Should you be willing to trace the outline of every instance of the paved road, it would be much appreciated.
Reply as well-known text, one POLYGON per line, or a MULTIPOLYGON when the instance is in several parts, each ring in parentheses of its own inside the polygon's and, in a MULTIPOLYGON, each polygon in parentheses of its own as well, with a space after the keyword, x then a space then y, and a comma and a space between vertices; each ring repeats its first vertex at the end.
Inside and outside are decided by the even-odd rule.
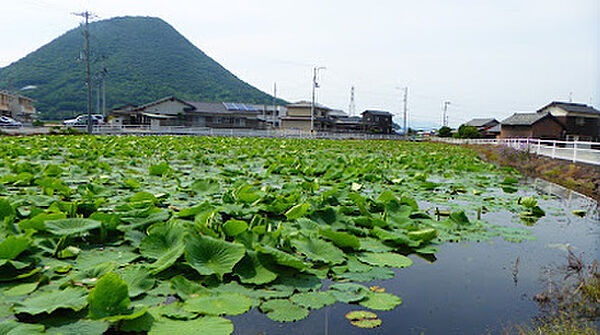
MULTIPOLYGON (((574 148, 554 148, 550 146, 541 146, 539 152, 540 155, 557 158, 559 159, 570 160, 572 161, 574 157, 574 148)), ((600 150, 582 149, 578 148, 575 156, 575 160, 597 165, 600 165, 600 150)), ((533 147, 534 153, 537 148, 533 147)))

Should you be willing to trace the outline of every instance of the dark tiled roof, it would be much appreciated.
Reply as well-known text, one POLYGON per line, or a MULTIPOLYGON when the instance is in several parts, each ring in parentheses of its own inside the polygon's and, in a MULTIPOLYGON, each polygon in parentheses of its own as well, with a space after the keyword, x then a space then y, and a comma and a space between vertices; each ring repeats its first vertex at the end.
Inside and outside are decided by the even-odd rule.
POLYGON ((374 115, 387 116, 392 116, 392 114, 391 113, 386 111, 370 110, 366 110, 360 114, 366 114, 366 113, 374 115))
POLYGON ((498 124, 499 123, 496 119, 492 118, 476 118, 471 120, 466 123, 467 126, 482 127, 494 124, 498 124))
POLYGON ((600 114, 600 112, 592 107, 585 104, 561 102, 554 101, 537 111, 541 112, 547 108, 552 107, 558 107, 568 112, 576 113, 593 114, 593 115, 600 114))
MULTIPOLYGON (((541 120, 547 117, 555 118, 550 115, 551 114, 544 112, 546 113, 516 113, 501 122, 502 125, 512 125, 517 126, 519 125, 528 126, 532 125, 541 120)), ((558 120, 557 122, 562 125, 558 120)))
POLYGON ((486 130, 489 133, 500 133, 501 131, 501 125, 499 122, 498 124, 486 130))
POLYGON ((224 104, 220 102, 189 102, 190 105, 195 109, 191 111, 193 112, 217 113, 228 113, 228 111, 224 104))

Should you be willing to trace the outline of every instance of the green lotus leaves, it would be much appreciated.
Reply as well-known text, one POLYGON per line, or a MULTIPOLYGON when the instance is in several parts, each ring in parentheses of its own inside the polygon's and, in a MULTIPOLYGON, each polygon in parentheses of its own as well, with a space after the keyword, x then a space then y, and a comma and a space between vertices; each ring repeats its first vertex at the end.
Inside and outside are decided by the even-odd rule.
POLYGON ((290 299, 293 303, 304 307, 315 310, 332 304, 336 302, 336 298, 329 292, 316 292, 307 292, 294 294, 290 299))
POLYGON ((402 268, 412 265, 412 260, 405 256, 399 254, 388 252, 380 253, 366 252, 358 255, 358 259, 363 262, 371 265, 378 266, 385 266, 402 268))
POLYGON ((229 220, 223 224, 223 230, 227 236, 236 236, 240 234, 248 229, 248 224, 244 221, 232 219, 229 220))
POLYGON ((214 180, 197 180, 192 184, 190 188, 197 194, 200 195, 210 195, 216 193, 220 191, 220 184, 218 181, 214 180))
MULTIPOLYGON (((307 318, 309 312, 341 301, 375 310, 391 310, 401 303, 401 298, 356 283, 392 279, 397 269, 411 265, 410 253, 432 260, 438 246, 447 241, 485 241, 499 236, 514 243, 535 238, 529 230, 487 224, 478 212, 490 213, 505 210, 519 215, 524 223, 532 225, 543 212, 544 199, 500 193, 498 186, 510 191, 524 190, 514 171, 500 171, 463 148, 433 143, 362 141, 312 141, 268 139, 159 137, 39 137, 7 137, 0 145, 0 316, 0 333, 100 334, 104 332, 166 334, 232 334, 233 322, 218 316, 247 313, 252 306, 274 321, 289 322, 307 318), (419 209, 418 203, 431 203, 431 209, 419 209), (9 319, 16 313, 19 321, 9 319)), ((351 324, 365 328, 381 326, 382 320, 370 312, 356 311, 348 314, 351 324)))
POLYGON ((293 239, 290 244, 299 252, 305 255, 312 260, 332 264, 338 264, 345 261, 344 252, 330 243, 319 239, 303 238, 298 239, 293 239))
POLYGON ((269 246, 258 246, 257 251, 263 254, 269 255, 273 257, 274 261, 278 264, 289 267, 294 268, 301 271, 307 269, 309 266, 309 264, 296 257, 292 255, 269 246))
POLYGON ((128 285, 118 274, 110 272, 101 277, 94 288, 89 294, 87 299, 89 306, 89 310, 88 315, 91 320, 100 320, 112 322, 121 320, 134 319, 139 317, 146 313, 147 307, 141 307, 133 309, 128 308, 131 303, 129 298, 128 285))
POLYGON ((356 302, 361 300, 366 297, 369 292, 368 288, 362 285, 353 283, 337 283, 330 286, 330 291, 333 296, 339 301, 347 303, 356 302))
POLYGON ((261 311, 266 314, 266 316, 275 321, 284 322, 292 322, 297 321, 303 319, 307 317, 309 313, 308 309, 295 304, 287 299, 273 299, 262 303, 260 306, 261 311))
POLYGON ((211 237, 199 235, 187 235, 185 238, 185 257, 191 267, 195 269, 200 275, 207 275, 216 274, 218 278, 222 278, 224 274, 231 273, 234 266, 245 256, 245 246, 220 240, 211 237))
POLYGON ((338 247, 343 249, 345 248, 357 250, 360 249, 360 240, 355 236, 351 234, 346 232, 326 230, 321 230, 320 233, 324 238, 329 240, 334 243, 338 247))
POLYGON ((392 294, 381 292, 370 292, 364 299, 360 301, 360 305, 370 309, 379 310, 389 310, 393 309, 397 306, 402 303, 402 300, 398 297, 392 294))
POLYGON ((289 209, 285 214, 286 217, 290 220, 298 219, 299 218, 305 215, 309 208, 310 208, 310 204, 306 203, 302 203, 297 205, 296 205, 289 209))
POLYGON ((0 242, 0 266, 8 261, 16 258, 24 251, 28 249, 31 243, 31 238, 28 236, 10 236, 0 242))
POLYGON ((33 315, 44 313, 51 313, 60 308, 70 309, 76 311, 83 309, 87 304, 87 290, 81 287, 68 287, 63 290, 41 291, 21 302, 16 302, 14 309, 15 313, 25 313, 33 315))
POLYGON ((166 223, 152 226, 148 230, 148 234, 141 242, 139 247, 141 255, 147 258, 157 260, 150 265, 154 272, 157 273, 166 269, 175 263, 179 257, 183 255, 185 247, 183 240, 185 230, 182 226, 175 223, 166 223))
POLYGON ((79 218, 67 218, 69 219, 51 220, 45 222, 46 229, 53 234, 58 235, 73 235, 85 233, 91 230, 95 229, 100 228, 102 222, 94 220, 79 218))
POLYGON ((185 302, 183 307, 185 311, 209 315, 236 315, 244 313, 249 310, 252 305, 252 300, 242 295, 235 293, 220 293, 222 294, 207 295, 203 295, 189 299, 185 302))
POLYGON ((153 323, 151 330, 147 333, 150 335, 159 335, 168 334, 187 335, 207 334, 216 335, 228 335, 232 333, 234 328, 230 320, 221 317, 209 316, 205 316, 192 320, 183 321, 177 320, 161 319, 153 323))
POLYGON ((346 317, 351 323, 353 325, 360 328, 374 328, 380 326, 382 322, 375 313, 367 311, 352 311, 348 313, 347 312, 346 317))
POLYGON ((276 279, 278 275, 272 261, 268 256, 247 249, 245 257, 235 266, 235 272, 239 277, 242 283, 261 285, 271 282, 276 279))

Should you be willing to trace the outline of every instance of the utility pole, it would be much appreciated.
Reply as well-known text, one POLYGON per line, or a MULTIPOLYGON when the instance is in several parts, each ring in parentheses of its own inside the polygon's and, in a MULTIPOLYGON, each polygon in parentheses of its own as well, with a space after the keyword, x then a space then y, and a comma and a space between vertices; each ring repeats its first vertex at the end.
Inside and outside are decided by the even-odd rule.
POLYGON ((274 82, 273 99, 273 107, 272 122, 272 126, 275 127, 276 125, 276 120, 278 119, 278 115, 276 115, 278 112, 276 105, 277 90, 277 86, 276 82, 274 82))
POLYGON ((403 103, 404 101, 403 116, 403 125, 404 135, 405 139, 408 135, 407 130, 407 112, 408 92, 408 87, 405 87, 404 90, 404 96, 403 103))
POLYGON ((353 85, 351 88, 350 102, 349 109, 349 113, 350 117, 354 116, 355 110, 355 88, 353 85))
POLYGON ((314 120, 315 100, 315 92, 316 88, 319 88, 319 85, 317 81, 318 72, 322 69, 325 69, 325 67, 318 67, 316 65, 313 69, 312 93, 311 114, 311 133, 315 132, 314 131, 314 120))
POLYGON ((85 20, 84 26, 85 52, 86 74, 87 96, 87 116, 88 114, 87 123, 87 130, 89 134, 92 134, 93 128, 92 129, 91 106, 91 86, 90 63, 89 28, 89 19, 94 15, 86 10, 85 12, 81 13, 72 13, 73 15, 83 17, 85 20))
POLYGON ((445 101, 444 104, 443 111, 443 115, 442 126, 448 127, 448 118, 447 113, 448 105, 452 104, 451 103, 450 101, 445 101))
POLYGON ((100 114, 101 112, 100 107, 101 89, 101 82, 99 78, 98 77, 97 84, 97 92, 96 97, 97 95, 97 100, 96 113, 100 114))

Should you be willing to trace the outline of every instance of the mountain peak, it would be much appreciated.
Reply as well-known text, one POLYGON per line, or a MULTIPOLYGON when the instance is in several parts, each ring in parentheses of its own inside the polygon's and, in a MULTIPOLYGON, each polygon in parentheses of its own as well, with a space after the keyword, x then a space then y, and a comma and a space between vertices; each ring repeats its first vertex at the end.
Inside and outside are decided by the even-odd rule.
MULTIPOLYGON (((89 25, 93 80, 92 86, 94 95, 100 81, 96 78, 101 69, 106 69, 106 85, 107 109, 125 104, 141 104, 171 95, 187 100, 202 101, 239 101, 251 103, 272 103, 272 97, 241 80, 197 48, 168 23, 158 17, 134 16, 123 16, 94 22, 89 25)), ((82 51, 83 41, 79 28, 75 28, 18 61, 0 70, 0 87, 7 87, 10 81, 13 87, 36 86, 27 94, 35 99, 37 108, 45 118, 62 118, 85 110, 86 100, 84 65, 79 59, 82 51)))

